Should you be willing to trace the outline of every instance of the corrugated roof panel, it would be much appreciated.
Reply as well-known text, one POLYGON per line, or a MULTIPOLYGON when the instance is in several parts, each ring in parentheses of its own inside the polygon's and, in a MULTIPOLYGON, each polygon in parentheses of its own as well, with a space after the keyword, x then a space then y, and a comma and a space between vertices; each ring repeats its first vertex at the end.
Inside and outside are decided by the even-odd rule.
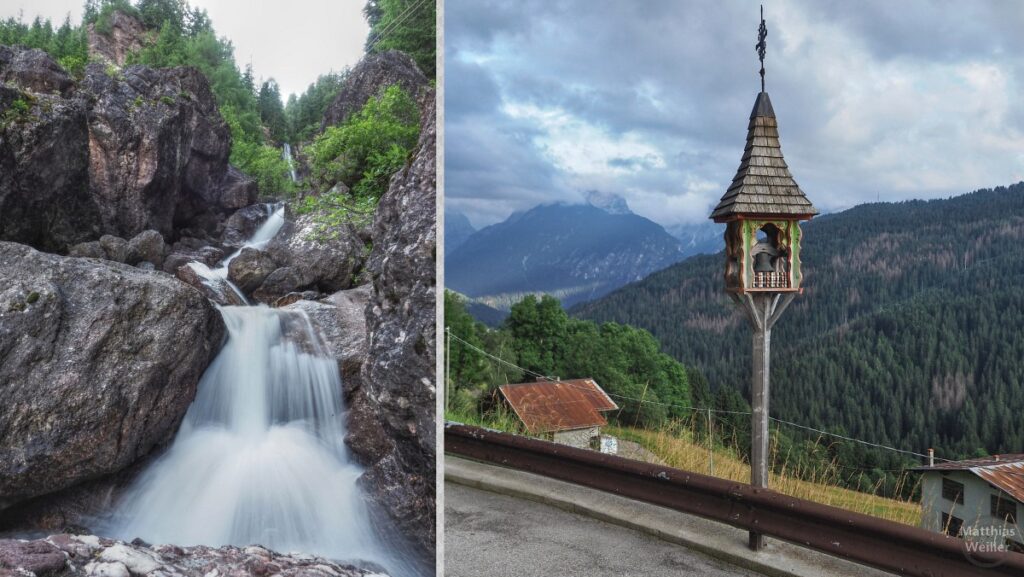
POLYGON ((500 392, 526 427, 529 432, 533 434, 606 425, 607 421, 601 412, 619 408, 593 379, 576 379, 560 381, 544 381, 504 385, 499 388, 500 392))

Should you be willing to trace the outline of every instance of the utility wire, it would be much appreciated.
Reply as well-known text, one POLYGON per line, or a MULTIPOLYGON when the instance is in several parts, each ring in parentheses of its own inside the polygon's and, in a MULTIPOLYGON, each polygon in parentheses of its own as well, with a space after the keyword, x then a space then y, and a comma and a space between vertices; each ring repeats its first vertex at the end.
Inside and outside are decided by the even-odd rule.
MULTIPOLYGON (((834 433, 769 416, 769 419, 778 423, 853 442, 877 448, 928 459, 928 455, 871 442, 865 441, 851 437, 834 433)), ((468 342, 451 332, 450 328, 445 328, 452 339, 473 350, 493 360, 533 376, 557 383, 587 391, 591 390, 529 370, 492 354, 468 342)), ((609 396, 642 404, 647 403, 686 409, 696 412, 708 413, 751 415, 751 411, 733 411, 721 409, 696 407, 635 398, 606 392, 609 396)), ((937 457, 933 457, 936 461, 954 462, 954 461, 937 457)))
POLYGON ((371 49, 381 40, 387 35, 397 30, 398 26, 408 20, 419 8, 429 1, 427 0, 420 0, 411 4, 383 29, 376 34, 367 44, 367 52, 371 49))

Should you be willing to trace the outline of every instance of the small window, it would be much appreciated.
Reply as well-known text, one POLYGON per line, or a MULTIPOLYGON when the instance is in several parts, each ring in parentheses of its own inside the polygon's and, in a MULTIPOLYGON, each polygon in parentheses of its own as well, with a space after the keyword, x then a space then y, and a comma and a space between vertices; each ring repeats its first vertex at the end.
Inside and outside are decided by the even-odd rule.
POLYGON ((942 483, 942 498, 961 504, 964 504, 964 485, 960 483, 947 478, 943 478, 942 483))
POLYGON ((1016 502, 1008 497, 997 494, 990 496, 991 510, 991 515, 999 520, 1004 520, 1012 524, 1016 524, 1017 511, 1016 510, 1016 502))
POLYGON ((1024 554, 1024 544, 1018 542, 1011 539, 1006 539, 1006 543, 1007 551, 1024 554))
POLYGON ((954 516, 949 515, 943 512, 941 517, 942 521, 942 528, 945 533, 950 536, 957 537, 959 536, 963 525, 963 520, 954 516))

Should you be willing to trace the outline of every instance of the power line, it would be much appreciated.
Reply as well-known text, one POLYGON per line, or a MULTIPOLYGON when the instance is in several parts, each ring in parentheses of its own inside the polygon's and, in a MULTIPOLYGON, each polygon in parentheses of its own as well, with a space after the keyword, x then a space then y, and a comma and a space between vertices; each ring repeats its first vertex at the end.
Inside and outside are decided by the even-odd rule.
MULTIPOLYGON (((853 442, 877 448, 927 459, 928 455, 862 440, 834 433, 769 416, 769 419, 778 423, 853 442)), ((455 340, 468 348, 505 365, 519 370, 524 373, 553 382, 584 390, 582 387, 532 371, 496 356, 468 342, 451 332, 450 328, 446 328, 446 332, 455 340)), ((735 411, 702 407, 697 407, 635 398, 606 392, 609 396, 642 404, 646 403, 679 408, 704 413, 751 415, 751 411, 735 411)), ((955 462, 951 460, 934 457, 936 461, 955 462)))
POLYGON ((383 29, 377 33, 374 37, 367 42, 367 52, 371 49, 385 36, 397 30, 398 26, 408 20, 415 11, 429 0, 420 0, 411 4, 383 29))

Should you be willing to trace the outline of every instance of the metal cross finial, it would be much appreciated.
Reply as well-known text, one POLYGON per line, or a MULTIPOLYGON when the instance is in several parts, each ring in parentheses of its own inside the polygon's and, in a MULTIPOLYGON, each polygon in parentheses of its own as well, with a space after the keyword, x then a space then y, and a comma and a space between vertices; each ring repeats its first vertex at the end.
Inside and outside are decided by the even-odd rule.
POLYGON ((755 47, 761 63, 760 74, 761 78, 762 92, 764 92, 765 86, 765 75, 764 62, 766 43, 767 29, 763 14, 763 5, 761 5, 761 18, 758 36, 758 42, 755 47))

